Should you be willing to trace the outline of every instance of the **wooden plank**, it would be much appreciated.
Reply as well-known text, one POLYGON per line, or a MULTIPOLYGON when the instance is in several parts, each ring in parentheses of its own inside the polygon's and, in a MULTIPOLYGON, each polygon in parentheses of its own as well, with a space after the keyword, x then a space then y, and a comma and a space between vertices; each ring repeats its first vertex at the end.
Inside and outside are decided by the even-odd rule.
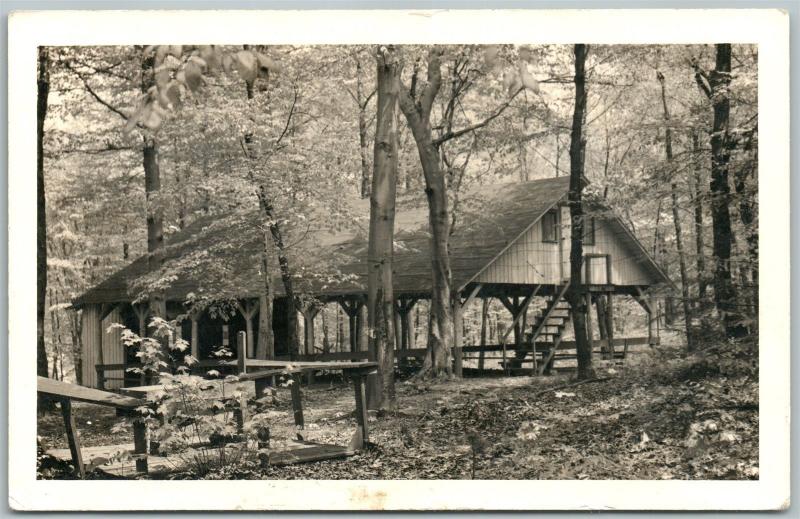
POLYGON ((354 453, 350 448, 333 445, 324 445, 320 444, 302 448, 270 453, 269 458, 270 465, 277 466, 281 466, 340 458, 354 455, 354 453))
POLYGON ((62 414, 64 421, 69 448, 75 471, 81 479, 85 479, 85 467, 83 462, 80 444, 80 438, 72 411, 70 399, 65 398, 60 401, 62 414))
POLYGON ((146 401, 130 397, 64 382, 55 380, 39 376, 37 379, 37 392, 58 398, 65 398, 94 404, 120 408, 133 409, 140 406, 147 405, 146 401))

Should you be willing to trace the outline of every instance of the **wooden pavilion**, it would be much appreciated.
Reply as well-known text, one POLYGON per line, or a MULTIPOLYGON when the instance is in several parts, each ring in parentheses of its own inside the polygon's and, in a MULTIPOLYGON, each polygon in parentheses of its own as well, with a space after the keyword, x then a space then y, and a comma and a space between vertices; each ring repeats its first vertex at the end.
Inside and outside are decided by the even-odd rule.
MULTIPOLYGON (((535 300, 540 310, 524 336, 518 332, 513 344, 494 345, 495 352, 502 348, 505 368, 516 368, 530 362, 541 371, 550 364, 563 338, 571 310, 563 298, 569 283, 570 224, 567 204, 568 177, 479 186, 462 195, 451 241, 452 286, 460 304, 455 304, 455 371, 461 373, 463 351, 492 351, 492 347, 463 346, 462 317, 464 307, 479 298, 498 298, 511 313, 516 328, 535 300), (514 354, 506 363, 507 350, 514 354)), ((194 357, 205 359, 215 347, 228 345, 239 330, 248 332, 247 357, 287 358, 286 299, 279 279, 272 283, 275 299, 273 321, 275 352, 265 352, 256 343, 262 281, 259 258, 264 236, 241 237, 199 221, 169 238, 165 262, 194 255, 212 257, 214 266, 224 266, 224 276, 210 276, 200 264, 177 273, 166 291, 168 318, 185 313, 181 334, 189 340, 194 357), (224 317, 185 308, 186 297, 198 293, 218 293, 236 301, 237 313, 224 317)), ((121 323, 143 334, 147 317, 147 305, 135 303, 133 284, 148 273, 148 257, 137 259, 74 300, 73 307, 82 310, 82 379, 84 386, 113 388, 138 382, 126 379, 125 369, 136 361, 133 352, 125 352, 118 331, 108 330, 110 323, 121 323)), ((651 317, 654 313, 645 291, 671 282, 617 215, 602 205, 588 204, 584 241, 584 280, 589 305, 598 294, 606 297, 608 322, 613 324, 613 295, 631 295, 651 317)), ((336 276, 321 275, 304 278, 303 292, 319 303, 339 303, 349 316, 350 351, 315 356, 312 324, 320 306, 306 305, 300 311, 305 322, 307 348, 301 360, 359 360, 366 356, 358 330, 363 327, 366 292, 367 233, 365 229, 333 231, 320 228, 314 255, 334 264, 336 276)), ((431 297, 430 239, 426 206, 406 207, 398 203, 394 265, 394 289, 397 302, 399 358, 418 356, 425 350, 409 350, 410 312, 416 302, 431 297)), ((616 344, 611 325, 606 346, 616 344)), ((651 318, 646 342, 654 343, 651 318)), ((369 203, 361 203, 360 209, 367 216, 369 203)))

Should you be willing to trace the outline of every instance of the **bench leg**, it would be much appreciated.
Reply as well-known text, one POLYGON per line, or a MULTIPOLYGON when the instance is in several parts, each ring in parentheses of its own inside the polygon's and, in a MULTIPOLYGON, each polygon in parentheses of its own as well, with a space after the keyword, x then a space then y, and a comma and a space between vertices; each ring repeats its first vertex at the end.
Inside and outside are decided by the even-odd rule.
POLYGON ((148 464, 147 455, 148 451, 147 444, 147 436, 146 425, 142 419, 135 419, 133 423, 134 443, 134 453, 142 458, 137 458, 135 463, 137 472, 148 473, 148 464))
POLYGON ((361 430, 361 445, 355 447, 357 449, 363 448, 364 443, 368 442, 368 424, 367 403, 365 389, 364 378, 360 375, 354 375, 352 378, 355 392, 356 414, 357 425, 361 430))
POLYGON ((85 468, 83 463, 80 445, 80 439, 71 407, 71 401, 68 399, 62 399, 60 403, 62 414, 64 420, 68 443, 76 473, 81 479, 85 479, 85 468))
POLYGON ((298 373, 292 375, 291 393, 294 416, 294 420, 297 428, 301 430, 304 429, 304 420, 302 404, 300 383, 302 374, 298 373))

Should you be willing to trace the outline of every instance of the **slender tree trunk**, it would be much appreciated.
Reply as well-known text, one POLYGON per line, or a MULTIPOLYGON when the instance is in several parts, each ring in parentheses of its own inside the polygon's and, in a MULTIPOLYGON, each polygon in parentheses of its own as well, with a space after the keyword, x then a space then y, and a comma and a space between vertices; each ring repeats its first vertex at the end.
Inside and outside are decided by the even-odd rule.
POLYGON ((687 350, 691 352, 694 348, 693 335, 691 325, 691 312, 689 294, 689 284, 685 254, 683 245, 682 232, 679 215, 678 188, 676 174, 673 165, 672 132, 670 125, 670 115, 666 98, 666 92, 665 79, 662 73, 658 71, 657 75, 661 86, 661 94, 663 110, 663 115, 665 122, 665 150, 667 165, 669 169, 671 191, 672 213, 678 255, 681 280, 682 300, 684 315, 685 332, 687 343, 687 350))
MULTIPOLYGON (((161 270, 164 260, 163 205, 161 198, 161 190, 158 142, 154 133, 148 132, 143 135, 143 157, 142 162, 145 175, 145 187, 148 263, 149 272, 157 272, 161 270)), ((141 93, 147 93, 151 87, 155 85, 155 56, 146 56, 142 59, 141 70, 141 93)), ((148 295, 149 312, 151 318, 157 317, 166 319, 166 302, 163 290, 152 290, 148 295)), ((159 337, 162 351, 161 356, 163 361, 168 363, 170 356, 169 341, 168 337, 159 337)), ((161 365, 160 370, 164 371, 169 368, 161 365)))
POLYGON ((729 171, 730 153, 733 146, 730 131, 730 101, 729 88, 731 81, 731 44, 716 44, 716 65, 710 76, 711 97, 713 105, 714 117, 711 137, 712 159, 712 175, 710 187, 713 230, 713 243, 715 267, 714 282, 715 305, 723 322, 726 334, 730 338, 742 337, 746 332, 737 308, 737 293, 732 281, 731 264, 731 250, 733 238, 729 209, 731 199, 728 175, 729 171))
POLYGON ((261 359, 269 359, 274 358, 275 354, 274 336, 273 329, 273 300, 274 296, 272 286, 272 277, 269 268, 269 262, 268 239, 266 232, 262 240, 263 246, 261 257, 262 264, 261 268, 263 285, 261 294, 259 298, 259 329, 256 354, 256 358, 261 359))
POLYGON ((451 222, 445 173, 441 168, 439 151, 433 140, 430 118, 430 111, 441 84, 440 57, 435 49, 429 53, 428 64, 428 76, 429 82, 419 104, 414 101, 409 92, 401 90, 399 103, 416 143, 425 180, 425 191, 428 203, 431 238, 431 259, 432 275, 430 332, 427 353, 418 377, 453 375, 451 348, 454 344, 451 289, 451 273, 449 253, 450 226, 451 222))
MULTIPOLYGON (((290 355, 298 355, 300 348, 298 334, 298 302, 293 287, 293 282, 284 240, 281 228, 276 218, 273 202, 264 184, 257 181, 251 168, 248 173, 251 182, 256 188, 260 207, 273 243, 277 251, 278 264, 285 295, 289 303, 286 307, 288 348, 290 355)), ((271 278, 267 269, 269 252, 268 238, 265 233, 264 240, 264 250, 262 254, 262 264, 264 272, 264 290, 261 296, 261 300, 266 303, 261 309, 269 310, 274 300, 274 295, 271 285, 271 278)), ((267 350, 272 343, 272 350, 274 355, 274 336, 271 324, 272 312, 268 310, 260 319, 270 321, 270 325, 261 327, 259 332, 272 336, 263 340, 267 350)), ((247 158, 253 162, 257 159, 252 131, 247 131, 244 136, 247 158)), ((254 96, 254 84, 251 80, 245 83, 248 103, 252 103, 254 96)))
POLYGON ((585 64, 588 47, 583 44, 576 44, 574 48, 575 60, 575 105, 572 123, 570 149, 570 181, 568 197, 571 221, 570 278, 571 284, 566 296, 572 308, 572 319, 576 343, 578 370, 577 376, 580 381, 595 377, 592 365, 592 352, 588 340, 586 320, 587 309, 582 280, 583 252, 583 232, 584 218, 582 202, 585 138, 583 134, 583 123, 586 106, 585 73, 585 64))
POLYGON ((45 328, 45 299, 47 291, 47 249, 46 204, 44 173, 43 141, 44 137, 44 125, 47 113, 49 90, 49 59, 47 47, 38 47, 37 111, 37 376, 48 377, 48 361, 44 338, 45 328))
MULTIPOLYGON (((749 269, 752 299, 751 318, 757 322, 759 304, 758 295, 758 232, 754 225, 756 214, 755 192, 747 186, 750 178, 756 178, 758 159, 757 148, 754 144, 756 129, 752 129, 744 145, 743 151, 750 155, 750 159, 737 169, 734 176, 735 191, 739 201, 739 213, 746 237, 749 265, 749 269)), ((747 287, 743 285, 743 291, 748 292, 747 287)))
POLYGON ((370 218, 368 256, 368 324, 370 329, 368 350, 370 358, 378 360, 379 376, 370 378, 368 401, 370 407, 392 408, 396 406, 394 375, 394 356, 396 333, 392 274, 395 207, 397 176, 397 135, 396 114, 400 68, 393 46, 378 46, 376 50, 377 64, 377 116, 374 152, 374 167, 370 200, 370 218))
POLYGON ((695 241, 698 294, 698 306, 702 308, 706 299, 707 285, 705 271, 705 257, 703 229, 703 211, 702 168, 699 161, 700 157, 699 138, 696 132, 692 131, 693 158, 694 162, 694 219, 695 241))
POLYGON ((356 98, 358 105, 359 112, 358 117, 360 158, 361 160, 361 179, 360 192, 361 198, 368 198, 370 195, 370 171, 369 156, 367 137, 367 122, 366 107, 367 103, 364 99, 364 88, 362 76, 363 72, 360 58, 356 57, 356 62, 356 98))

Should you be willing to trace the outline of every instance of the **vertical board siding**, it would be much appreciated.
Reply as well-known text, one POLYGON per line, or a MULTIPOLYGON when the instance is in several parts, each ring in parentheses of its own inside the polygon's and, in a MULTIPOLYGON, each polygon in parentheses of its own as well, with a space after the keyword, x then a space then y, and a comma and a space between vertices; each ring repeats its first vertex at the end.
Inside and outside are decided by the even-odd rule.
MULTIPOLYGON (((119 309, 114 310, 100 323, 100 305, 91 304, 84 306, 81 314, 82 324, 81 334, 82 344, 82 363, 83 385, 90 387, 97 387, 96 365, 100 362, 100 345, 98 341, 99 331, 102 330, 103 336, 102 343, 103 363, 108 364, 124 363, 124 353, 119 330, 108 331, 108 326, 121 321, 119 309)), ((113 389, 122 387, 122 380, 110 380, 105 383, 105 389, 113 389)), ((122 378, 124 374, 123 370, 106 372, 106 377, 122 378)))
MULTIPOLYGON (((112 324, 122 323, 119 308, 115 308, 102 322, 103 336, 103 360, 105 364, 123 364, 125 359, 124 350, 121 340, 121 333, 119 329, 108 330, 108 327, 112 324)), ((123 387, 123 380, 108 380, 105 384, 105 389, 117 389, 123 387)), ((105 371, 106 377, 111 377, 117 379, 122 379, 124 375, 124 370, 105 371)))
MULTIPOLYGON (((559 256, 559 244, 542 241, 542 224, 541 220, 531 227, 478 276, 477 281, 485 283, 549 284, 560 284, 562 273, 565 279, 569 276, 570 227, 569 209, 562 206, 559 222, 563 252, 559 256)), ((643 259, 640 251, 636 251, 627 246, 616 236, 612 228, 599 217, 595 225, 595 245, 584 245, 584 254, 610 254, 612 285, 648 285, 654 282, 639 263, 643 259)), ((606 282, 606 263, 604 257, 592 261, 592 275, 594 284, 606 282)))
POLYGON ((81 315, 82 325, 81 330, 82 354, 82 377, 83 385, 90 387, 97 387, 97 380, 95 366, 98 362, 99 354, 99 345, 96 344, 97 332, 99 324, 98 320, 100 310, 98 305, 90 304, 83 307, 81 315))

